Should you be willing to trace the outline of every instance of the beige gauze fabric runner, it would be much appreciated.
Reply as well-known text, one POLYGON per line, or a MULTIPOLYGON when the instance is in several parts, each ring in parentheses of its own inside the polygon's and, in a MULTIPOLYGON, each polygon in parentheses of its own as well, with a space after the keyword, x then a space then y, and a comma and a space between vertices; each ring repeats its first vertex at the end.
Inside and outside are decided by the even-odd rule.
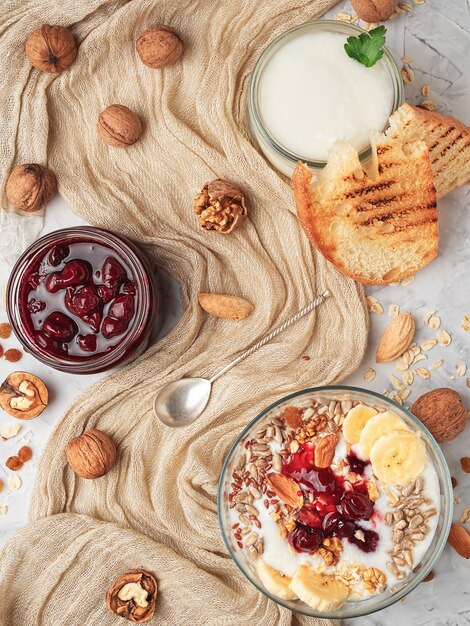
POLYGON ((242 428, 267 405, 286 394, 305 387, 341 381, 359 365, 366 346, 368 316, 361 288, 340 274, 312 249, 298 224, 290 185, 269 166, 250 141, 246 125, 246 93, 252 65, 268 43, 289 27, 317 17, 334 3, 330 0, 140 0, 115 2, 34 0, 30 2, 2 2, 1 30, 2 78, 1 189, 11 167, 22 162, 45 162, 57 174, 60 193, 75 212, 92 224, 108 228, 142 243, 155 260, 181 284, 184 314, 175 329, 137 361, 107 377, 74 402, 53 433, 39 464, 30 510, 30 524, 10 539, 0 556, 0 623, 4 626, 112 626, 122 621, 106 611, 104 599, 109 584, 127 570, 141 566, 155 573, 160 586, 154 623, 163 626, 259 626, 316 625, 319 620, 294 615, 267 599, 246 580, 229 557, 219 531, 216 510, 216 491, 223 459, 242 428), (162 385, 185 375, 208 376, 327 287, 334 297, 215 383, 211 402, 201 419, 188 428, 173 430, 159 424, 152 412, 154 396, 162 385), (193 197, 203 183, 219 176, 243 187, 249 207, 249 221, 228 236, 202 230, 192 209, 193 197), (58 77, 32 70, 24 57, 23 43, 28 33, 42 22, 70 26, 81 45, 75 63, 58 77), (94 426, 109 433, 118 445, 118 462, 107 476, 90 482, 76 477, 66 463, 65 445, 73 437, 94 426), (187 45, 182 62, 162 71, 145 68, 135 52, 135 40, 147 26, 160 22, 176 27, 187 45), (110 148, 97 138, 95 127, 99 113, 111 103, 122 103, 138 113, 146 125, 142 140, 127 150, 110 148), (254 314, 240 324, 210 317, 196 304, 198 291, 232 293, 255 303, 254 314))

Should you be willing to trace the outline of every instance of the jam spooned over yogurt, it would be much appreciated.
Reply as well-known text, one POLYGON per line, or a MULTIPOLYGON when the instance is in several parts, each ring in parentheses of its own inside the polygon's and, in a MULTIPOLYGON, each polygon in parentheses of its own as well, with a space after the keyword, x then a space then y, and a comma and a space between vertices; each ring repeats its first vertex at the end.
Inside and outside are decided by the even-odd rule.
MULTIPOLYGON (((324 538, 337 536, 356 544, 364 552, 375 551, 380 537, 375 531, 364 529, 360 526, 359 520, 370 520, 374 514, 374 504, 368 497, 366 481, 360 481, 352 485, 346 481, 343 475, 336 475, 331 468, 317 468, 314 463, 315 444, 305 443, 299 449, 282 468, 282 474, 296 481, 310 497, 299 511, 295 529, 289 533, 288 540, 297 552, 314 553, 322 543, 324 538), (354 535, 359 529, 364 534, 359 542, 354 535)), ((357 458, 357 464, 352 460, 358 457, 351 456, 350 465, 359 468, 360 463, 363 472, 366 463, 357 458)))
POLYGON ((23 275, 19 292, 19 306, 26 330, 32 342, 49 355, 76 361, 89 359, 113 351, 122 343, 132 326, 139 304, 139 289, 132 271, 124 259, 108 246, 93 240, 88 241, 79 238, 53 244, 35 258, 23 275))

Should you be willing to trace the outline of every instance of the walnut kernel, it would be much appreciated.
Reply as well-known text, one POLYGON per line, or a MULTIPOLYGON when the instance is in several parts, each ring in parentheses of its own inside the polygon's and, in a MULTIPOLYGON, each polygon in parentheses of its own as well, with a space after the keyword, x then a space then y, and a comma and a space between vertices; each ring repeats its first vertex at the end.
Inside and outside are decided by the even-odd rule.
POLYGON ((198 218, 199 223, 205 230, 214 230, 226 234, 231 232, 245 220, 247 214, 247 210, 242 192, 236 186, 229 182, 219 179, 205 184, 195 201, 194 210, 198 218))
POLYGON ((7 377, 0 387, 0 407, 10 415, 19 419, 33 419, 42 413, 48 404, 48 390, 42 380, 35 376, 26 372, 14 372, 7 377))
POLYGON ((376 568, 367 568, 362 572, 361 577, 364 583, 364 586, 369 593, 375 593, 383 591, 385 587, 386 581, 386 577, 384 573, 380 570, 376 568))
POLYGON ((329 566, 335 565, 338 563, 343 547, 341 540, 337 537, 332 537, 323 539, 322 544, 318 551, 319 554, 323 559, 326 565, 329 566))
POLYGON ((157 591, 157 583, 155 577, 150 573, 144 570, 140 569, 130 571, 118 578, 109 588, 106 597, 107 606, 109 611, 126 619, 134 623, 143 623, 151 620, 154 614, 155 610, 157 591))

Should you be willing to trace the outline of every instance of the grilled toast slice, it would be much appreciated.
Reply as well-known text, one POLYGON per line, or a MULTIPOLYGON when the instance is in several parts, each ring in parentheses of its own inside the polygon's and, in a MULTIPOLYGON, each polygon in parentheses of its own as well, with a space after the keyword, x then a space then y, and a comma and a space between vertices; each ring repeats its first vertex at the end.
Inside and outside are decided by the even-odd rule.
POLYGON ((386 133, 387 137, 397 139, 404 144, 423 140, 429 148, 431 164, 438 199, 458 187, 470 183, 470 128, 455 118, 405 103, 390 117, 390 127, 386 133))
POLYGON ((331 152, 326 166, 312 186, 312 174, 304 164, 298 163, 292 177, 298 217, 312 243, 344 274, 362 283, 379 285, 393 282, 413 274, 436 257, 438 242, 436 195, 428 149, 423 141, 405 145, 382 136, 377 148, 379 174, 377 180, 372 180, 363 171, 356 150, 346 141, 337 141, 331 152))

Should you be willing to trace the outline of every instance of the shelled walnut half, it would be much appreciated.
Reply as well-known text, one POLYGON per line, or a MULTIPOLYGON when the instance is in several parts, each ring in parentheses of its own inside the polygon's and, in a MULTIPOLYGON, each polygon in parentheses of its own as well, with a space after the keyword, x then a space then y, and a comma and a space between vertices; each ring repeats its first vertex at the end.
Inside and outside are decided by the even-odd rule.
POLYGON ((108 590, 106 597, 106 603, 109 611, 134 623, 143 623, 149 621, 154 615, 156 603, 157 589, 157 583, 155 577, 150 573, 142 569, 127 572, 114 581, 108 590))
POLYGON ((26 372, 17 371, 10 374, 0 387, 0 407, 12 416, 21 419, 32 419, 41 414, 48 404, 48 390, 42 380, 35 376, 26 372))
POLYGON ((199 224, 207 230, 214 230, 226 234, 231 232, 244 221, 247 215, 247 210, 242 192, 236 186, 229 182, 219 179, 205 184, 195 201, 194 210, 198 217, 199 224))

